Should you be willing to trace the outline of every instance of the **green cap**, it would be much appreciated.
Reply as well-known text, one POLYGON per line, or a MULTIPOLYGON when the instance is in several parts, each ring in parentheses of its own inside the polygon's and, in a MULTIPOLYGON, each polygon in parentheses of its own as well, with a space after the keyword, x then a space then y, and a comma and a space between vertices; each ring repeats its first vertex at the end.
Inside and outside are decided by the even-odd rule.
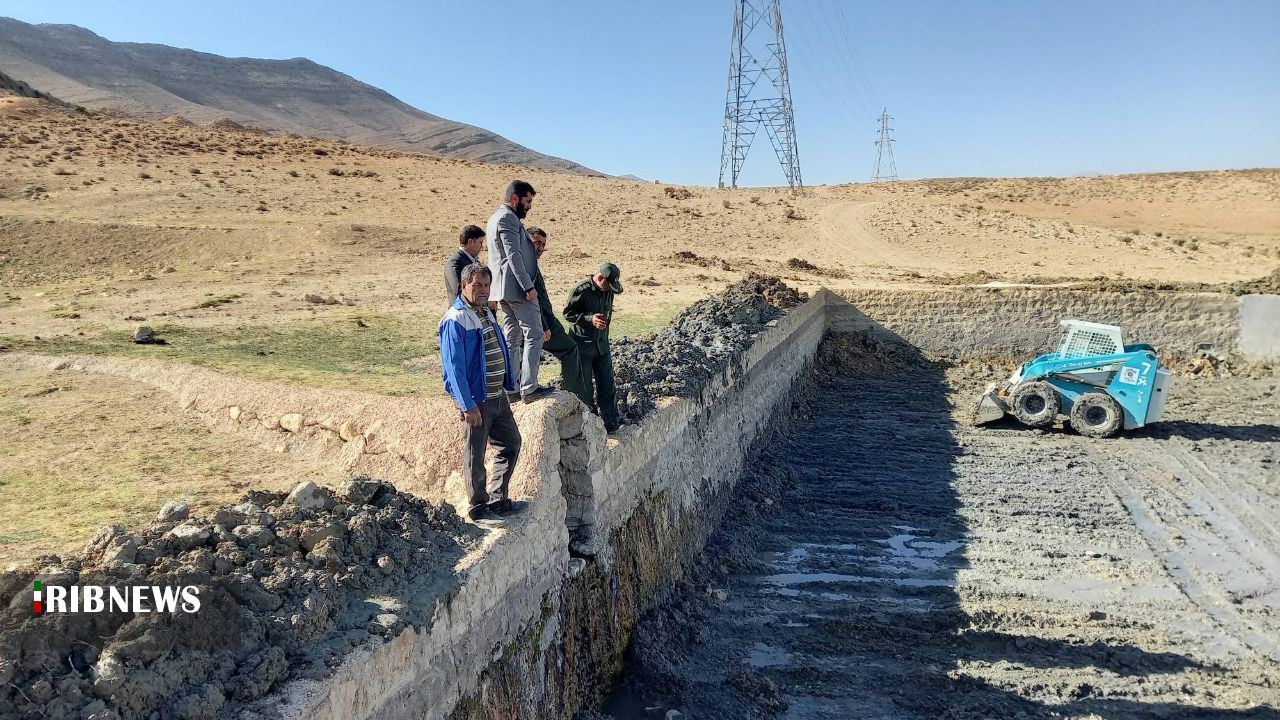
POLYGON ((617 265, 610 262, 604 262, 599 267, 597 272, 604 277, 612 292, 619 294, 623 293, 623 288, 619 280, 620 276, 620 271, 617 265))

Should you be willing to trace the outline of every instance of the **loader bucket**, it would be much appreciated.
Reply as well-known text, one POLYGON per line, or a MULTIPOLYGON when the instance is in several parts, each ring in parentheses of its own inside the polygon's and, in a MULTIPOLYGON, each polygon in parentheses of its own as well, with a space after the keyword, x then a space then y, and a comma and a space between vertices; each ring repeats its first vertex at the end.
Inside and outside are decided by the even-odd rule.
POLYGON ((993 422, 1004 417, 1007 412, 1007 406, 1001 397, 997 394, 1000 383, 992 383, 979 399, 974 411, 974 425, 980 425, 993 422))

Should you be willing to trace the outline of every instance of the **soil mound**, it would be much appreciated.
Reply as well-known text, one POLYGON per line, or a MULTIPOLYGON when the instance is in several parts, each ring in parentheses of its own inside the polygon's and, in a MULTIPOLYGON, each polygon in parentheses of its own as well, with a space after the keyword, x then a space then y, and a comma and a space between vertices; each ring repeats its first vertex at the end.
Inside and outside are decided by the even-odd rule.
POLYGON ((620 339, 612 343, 620 422, 634 424, 654 409, 656 399, 663 396, 694 397, 699 395, 713 377, 738 358, 751 344, 755 336, 788 310, 806 301, 808 295, 796 291, 776 277, 753 275, 730 286, 720 294, 700 301, 680 312, 667 327, 650 337, 620 339))
POLYGON ((305 482, 289 494, 256 491, 246 494, 240 504, 219 508, 209 517, 188 519, 185 505, 168 504, 154 523, 131 532, 118 525, 103 529, 76 558, 45 557, 35 567, 4 573, 0 587, 0 717, 206 718, 271 712, 254 703, 287 679, 325 677, 347 652, 377 636, 390 639, 406 625, 428 623, 438 598, 450 589, 455 562, 478 543, 480 530, 463 523, 451 508, 397 491, 393 486, 361 477, 349 481, 337 495, 305 482), (104 599, 115 589, 153 585, 165 589, 198 588, 199 608, 196 612, 156 611, 147 591, 149 612, 111 610, 94 613, 33 612, 34 580, 41 581, 46 604, 56 587, 104 586, 104 599))
POLYGON ((265 135, 270 134, 261 129, 245 125, 225 117, 214 121, 208 125, 209 128, 227 131, 265 135))

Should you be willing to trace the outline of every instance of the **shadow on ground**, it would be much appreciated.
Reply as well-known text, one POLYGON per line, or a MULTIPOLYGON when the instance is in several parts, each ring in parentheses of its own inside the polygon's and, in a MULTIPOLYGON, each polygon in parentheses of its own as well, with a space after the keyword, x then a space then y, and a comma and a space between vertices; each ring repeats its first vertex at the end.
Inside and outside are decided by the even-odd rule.
MULTIPOLYGON (((957 571, 969 567, 970 511, 957 490, 988 472, 1015 476, 1016 484, 1032 488, 1063 482, 1056 470, 1010 456, 995 456, 958 444, 944 369, 886 332, 829 335, 820 349, 812 384, 800 394, 794 410, 803 417, 785 443, 766 452, 742 481, 734 504, 694 573, 638 625, 629 650, 629 672, 601 711, 619 720, 638 720, 676 709, 693 718, 1053 718, 1087 716, 1111 718, 1280 718, 1272 706, 1230 711, 1203 707, 1204 695, 1172 703, 1165 678, 1155 694, 1132 691, 1133 685, 1184 672, 1216 674, 1223 671, 1174 652, 1148 652, 1121 639, 1077 641, 1021 633, 1037 625, 1024 617, 1013 621, 1019 635, 998 630, 1000 611, 986 613, 983 599, 957 595, 957 571), (966 668, 999 668, 1000 687, 966 668)), ((1179 422, 1153 426, 1154 437, 1193 436, 1263 439, 1274 437, 1275 426, 1237 428, 1179 422)))

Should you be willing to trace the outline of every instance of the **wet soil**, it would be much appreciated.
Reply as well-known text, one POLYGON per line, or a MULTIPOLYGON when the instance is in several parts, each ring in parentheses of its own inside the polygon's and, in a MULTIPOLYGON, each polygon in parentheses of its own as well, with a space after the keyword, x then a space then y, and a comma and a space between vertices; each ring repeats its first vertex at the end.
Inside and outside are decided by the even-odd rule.
POLYGON ((810 416, 797 433, 759 460, 694 574, 638 626, 629 653, 629 674, 602 711, 622 720, 680 712, 694 718, 1280 718, 1280 404, 1276 378, 1195 380, 1178 383, 1161 422, 1110 441, 1088 440, 1062 427, 1037 432, 1010 424, 975 429, 961 420, 986 377, 971 366, 928 363, 905 352, 874 354, 866 341, 824 346, 826 373, 800 406, 810 416))
POLYGON ((787 311, 807 300, 808 296, 795 290, 776 277, 754 274, 729 286, 721 293, 699 301, 679 312, 668 325, 652 336, 612 340, 612 354, 616 380, 618 415, 623 424, 638 423, 655 408, 656 399, 663 397, 698 397, 716 375, 732 363, 739 361, 756 336, 787 311))

